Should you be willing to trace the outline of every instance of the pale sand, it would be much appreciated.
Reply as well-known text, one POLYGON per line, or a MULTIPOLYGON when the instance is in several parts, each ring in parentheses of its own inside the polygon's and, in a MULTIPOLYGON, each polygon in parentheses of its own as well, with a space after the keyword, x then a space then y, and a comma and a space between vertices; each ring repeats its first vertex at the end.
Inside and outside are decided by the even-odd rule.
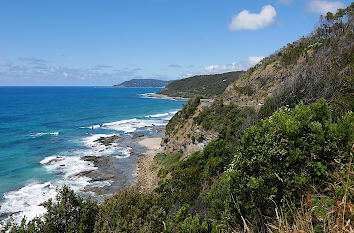
POLYGON ((148 154, 152 153, 156 153, 156 151, 160 149, 160 145, 162 138, 146 138, 140 141, 139 142, 140 145, 146 147, 148 150, 148 154))
POLYGON ((145 155, 144 157, 138 159, 138 163, 137 178, 136 184, 134 186, 138 188, 141 192, 147 192, 149 193, 153 191, 158 185, 159 178, 158 177, 158 167, 154 160, 154 157, 156 153, 160 150, 160 146, 161 138, 147 138, 140 141, 139 144, 147 148, 148 150, 145 155))

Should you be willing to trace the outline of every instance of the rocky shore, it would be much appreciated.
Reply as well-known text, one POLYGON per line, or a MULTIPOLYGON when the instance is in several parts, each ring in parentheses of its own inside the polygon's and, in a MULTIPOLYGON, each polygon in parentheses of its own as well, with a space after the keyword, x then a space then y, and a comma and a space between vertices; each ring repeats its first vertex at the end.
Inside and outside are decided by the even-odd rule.
POLYGON ((101 137, 95 140, 95 146, 103 146, 107 150, 118 145, 121 147, 127 147, 131 148, 130 152, 130 156, 123 157, 121 158, 117 156, 98 156, 92 155, 80 157, 83 160, 91 163, 99 169, 86 171, 76 174, 76 176, 85 176, 90 178, 90 183, 93 184, 96 182, 107 185, 90 185, 85 188, 83 192, 89 192, 94 193, 98 196, 102 197, 111 195, 125 187, 133 187, 145 192, 150 192, 157 187, 158 182, 157 171, 153 158, 155 154, 161 150, 161 137, 165 127, 154 127, 151 134, 135 133, 131 133, 128 135, 113 135, 106 137, 101 137))
POLYGON ((155 154, 161 151, 161 146, 160 146, 162 138, 146 138, 138 142, 139 144, 148 150, 144 153, 144 156, 138 159, 137 178, 136 182, 134 186, 142 192, 151 192, 157 187, 159 179, 158 178, 158 171, 156 163, 154 162, 154 158, 155 154))

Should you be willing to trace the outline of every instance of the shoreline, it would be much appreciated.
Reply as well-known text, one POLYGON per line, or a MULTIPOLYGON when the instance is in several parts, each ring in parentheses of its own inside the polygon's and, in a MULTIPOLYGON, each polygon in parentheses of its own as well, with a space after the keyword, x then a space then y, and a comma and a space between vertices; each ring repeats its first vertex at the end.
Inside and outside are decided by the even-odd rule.
POLYGON ((156 165, 154 161, 154 157, 157 153, 161 151, 161 145, 160 145, 162 138, 160 137, 153 137, 149 138, 144 138, 137 143, 142 146, 148 150, 138 159, 136 174, 136 179, 135 183, 131 187, 137 188, 140 192, 144 192, 151 193, 158 185, 159 178, 158 177, 158 169, 156 169, 156 165))
POLYGON ((154 93, 144 93, 146 94, 142 94, 140 95, 144 98, 161 99, 171 100, 180 101, 186 101, 190 100, 190 98, 178 97, 171 97, 166 95, 154 93))

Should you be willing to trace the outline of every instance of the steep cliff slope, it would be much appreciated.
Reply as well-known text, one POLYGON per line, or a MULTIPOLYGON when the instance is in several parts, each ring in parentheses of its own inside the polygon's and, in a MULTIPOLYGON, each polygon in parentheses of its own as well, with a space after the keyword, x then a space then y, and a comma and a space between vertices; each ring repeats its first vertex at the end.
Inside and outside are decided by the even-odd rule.
POLYGON ((344 12, 335 15, 329 14, 321 18, 320 25, 315 32, 288 45, 266 58, 254 67, 251 68, 237 80, 228 86, 222 96, 215 98, 209 106, 202 105, 195 107, 195 112, 187 116, 179 113, 172 120, 168 125, 162 145, 168 153, 179 152, 186 155, 202 149, 222 131, 224 127, 229 127, 230 117, 237 118, 240 113, 244 120, 239 129, 241 135, 243 130, 254 123, 259 119, 269 116, 276 110, 282 106, 288 105, 292 107, 300 103, 310 104, 323 97, 336 109, 339 116, 343 109, 354 109, 353 80, 354 58, 353 53, 354 49, 353 16, 344 12), (173 123, 177 118, 181 125, 173 123))

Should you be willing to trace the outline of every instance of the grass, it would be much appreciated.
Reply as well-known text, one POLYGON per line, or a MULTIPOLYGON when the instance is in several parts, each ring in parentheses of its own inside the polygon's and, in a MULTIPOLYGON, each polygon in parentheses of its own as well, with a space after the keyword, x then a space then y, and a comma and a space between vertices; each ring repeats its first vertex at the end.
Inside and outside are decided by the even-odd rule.
POLYGON ((158 175, 161 178, 165 178, 169 171, 179 160, 181 155, 179 153, 171 154, 168 155, 164 153, 159 153, 155 155, 154 159, 156 162, 158 164, 163 166, 164 167, 160 169, 158 175))
POLYGON ((352 166, 352 161, 354 148, 353 144, 351 151, 351 158, 348 164, 341 170, 334 173, 334 182, 328 183, 326 189, 328 194, 309 194, 301 203, 301 207, 295 210, 292 217, 293 221, 290 223, 284 215, 281 210, 276 210, 277 214, 277 219, 272 223, 267 225, 269 232, 277 232, 281 233, 296 232, 326 232, 335 233, 339 232, 346 233, 354 233, 353 220, 354 206, 352 202, 354 190, 353 178, 354 174, 352 166))

